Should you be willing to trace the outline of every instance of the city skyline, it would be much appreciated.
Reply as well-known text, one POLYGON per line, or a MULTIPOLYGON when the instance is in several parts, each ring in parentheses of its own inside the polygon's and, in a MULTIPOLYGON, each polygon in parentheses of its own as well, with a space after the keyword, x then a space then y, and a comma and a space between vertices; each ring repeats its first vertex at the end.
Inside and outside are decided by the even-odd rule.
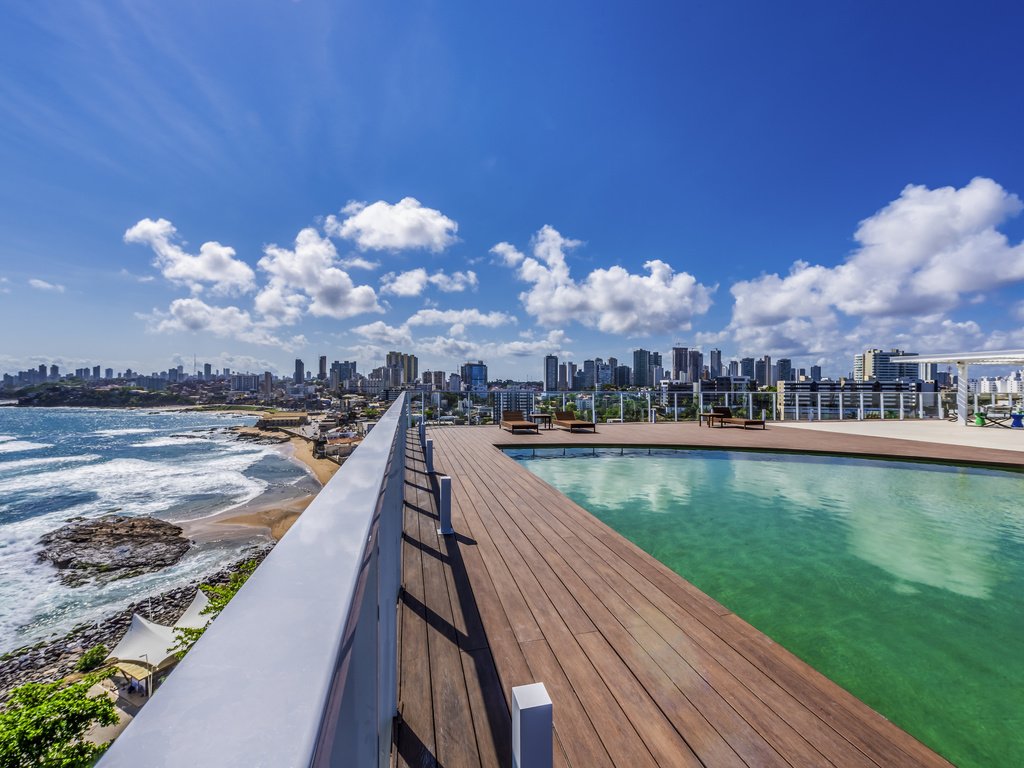
POLYGON ((627 363, 634 349, 719 348, 723 361, 767 355, 844 376, 854 355, 872 347, 937 351, 1024 348, 1024 165, 1016 129, 1024 107, 1011 97, 1024 65, 1016 58, 1017 7, 972 12, 944 3, 768 8, 749 1, 721 7, 594 8, 573 2, 545 10, 543 25, 527 7, 485 8, 458 2, 435 7, 305 1, 260 7, 65 3, 10 7, 0 37, 13 65, 0 69, 0 321, 6 329, 0 368, 11 372, 51 364, 157 371, 198 358, 220 368, 288 373, 297 359, 355 360, 371 371, 395 348, 419 356, 421 370, 457 371, 466 361, 484 360, 492 378, 540 379, 545 354, 576 362, 614 356, 627 363))

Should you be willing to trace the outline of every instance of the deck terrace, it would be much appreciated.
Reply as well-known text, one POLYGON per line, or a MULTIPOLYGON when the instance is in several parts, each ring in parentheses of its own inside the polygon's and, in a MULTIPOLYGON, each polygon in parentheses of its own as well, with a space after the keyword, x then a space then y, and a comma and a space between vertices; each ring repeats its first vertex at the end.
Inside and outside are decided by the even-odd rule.
POLYGON ((596 435, 542 429, 539 435, 512 435, 495 427, 432 427, 436 470, 452 476, 452 536, 437 535, 436 479, 426 473, 420 448, 410 441, 406 484, 404 588, 400 634, 400 719, 395 754, 398 766, 509 766, 511 687, 543 681, 553 701, 555 766, 945 766, 949 763, 504 455, 496 446, 673 446, 804 451, 985 463, 1023 468, 1021 453, 956 446, 784 428, 750 431, 671 424, 601 425, 596 435))

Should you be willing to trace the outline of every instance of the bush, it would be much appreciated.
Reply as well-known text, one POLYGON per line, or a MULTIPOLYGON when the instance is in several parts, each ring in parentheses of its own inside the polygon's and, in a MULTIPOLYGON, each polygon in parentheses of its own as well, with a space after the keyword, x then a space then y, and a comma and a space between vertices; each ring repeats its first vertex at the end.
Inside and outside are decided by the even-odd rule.
POLYGON ((108 651, 104 645, 100 644, 85 652, 75 667, 75 671, 88 672, 102 665, 108 653, 108 651))

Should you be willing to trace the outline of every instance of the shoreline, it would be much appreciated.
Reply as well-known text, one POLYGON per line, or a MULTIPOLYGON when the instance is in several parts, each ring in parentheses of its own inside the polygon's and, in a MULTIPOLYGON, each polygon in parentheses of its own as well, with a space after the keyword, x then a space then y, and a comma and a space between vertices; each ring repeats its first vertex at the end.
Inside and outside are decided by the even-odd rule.
MULTIPOLYGON (((196 541, 222 541, 251 536, 253 528, 263 528, 274 541, 280 540, 317 495, 313 493, 284 501, 265 498, 269 495, 265 493, 246 503, 196 520, 177 522, 184 529, 183 536, 196 541)), ((313 456, 312 443, 301 437, 286 432, 286 437, 277 432, 268 432, 246 426, 232 426, 227 429, 242 439, 278 441, 288 458, 303 465, 323 488, 341 466, 328 459, 318 459, 313 456)))

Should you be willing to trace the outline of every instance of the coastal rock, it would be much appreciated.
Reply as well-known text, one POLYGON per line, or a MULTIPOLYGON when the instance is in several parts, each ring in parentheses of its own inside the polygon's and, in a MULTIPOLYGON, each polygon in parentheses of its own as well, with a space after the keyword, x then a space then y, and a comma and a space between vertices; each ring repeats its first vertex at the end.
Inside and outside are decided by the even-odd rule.
POLYGON ((39 560, 52 562, 61 573, 61 581, 68 586, 78 586, 91 580, 105 582, 156 571, 176 563, 190 547, 190 541, 182 537, 182 529, 170 523, 149 517, 128 517, 115 515, 83 522, 73 521, 62 527, 43 536, 39 542, 45 547, 38 555, 39 560))

